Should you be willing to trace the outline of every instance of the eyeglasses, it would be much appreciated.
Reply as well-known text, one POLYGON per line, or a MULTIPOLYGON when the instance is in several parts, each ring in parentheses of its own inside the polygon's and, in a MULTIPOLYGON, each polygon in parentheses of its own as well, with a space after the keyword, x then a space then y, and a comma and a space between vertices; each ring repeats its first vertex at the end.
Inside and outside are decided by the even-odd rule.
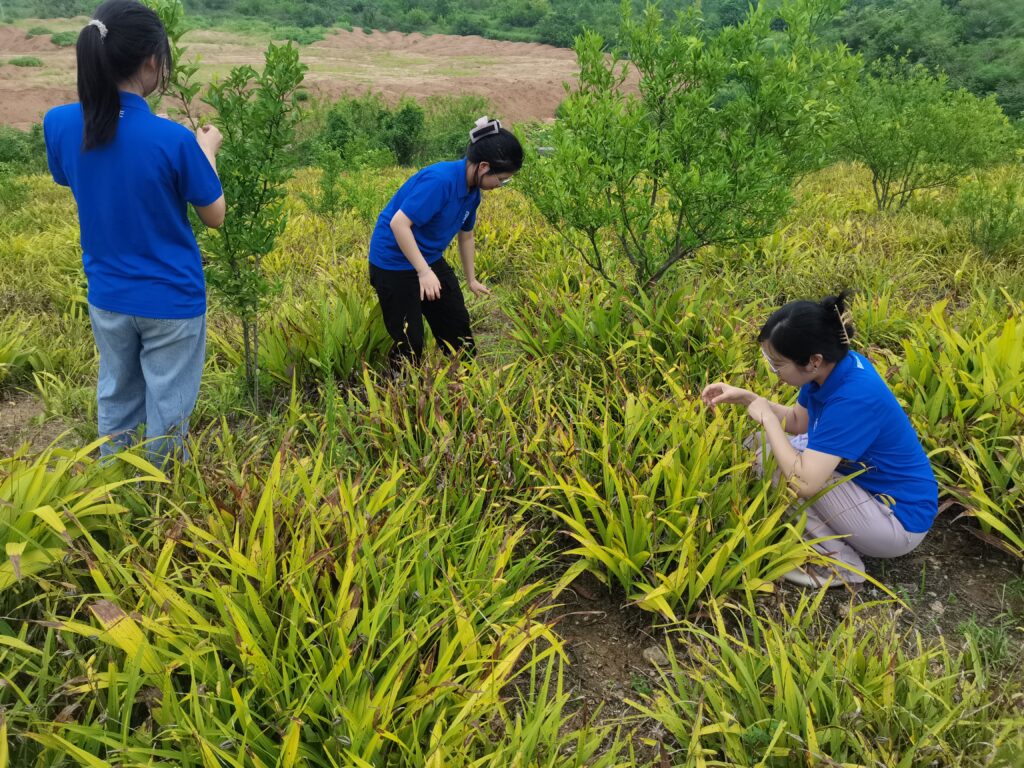
POLYGON ((498 187, 503 187, 512 182, 513 178, 509 176, 509 178, 499 180, 498 183, 498 187))
POLYGON ((763 348, 762 347, 761 352, 763 357, 770 370, 777 375, 779 372, 779 368, 783 367, 787 363, 783 362, 777 367, 773 363, 763 348))

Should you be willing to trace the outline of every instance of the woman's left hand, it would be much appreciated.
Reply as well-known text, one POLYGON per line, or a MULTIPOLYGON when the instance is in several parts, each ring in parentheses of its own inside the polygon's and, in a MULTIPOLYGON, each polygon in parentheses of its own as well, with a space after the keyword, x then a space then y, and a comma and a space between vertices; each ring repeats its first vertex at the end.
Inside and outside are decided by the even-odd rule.
POLYGON ((766 419, 773 414, 770 401, 763 397, 758 396, 748 404, 747 411, 750 418, 759 424, 764 425, 766 419))
POLYGON ((490 295, 491 291, 479 281, 475 279, 468 281, 468 289, 476 296, 490 295))

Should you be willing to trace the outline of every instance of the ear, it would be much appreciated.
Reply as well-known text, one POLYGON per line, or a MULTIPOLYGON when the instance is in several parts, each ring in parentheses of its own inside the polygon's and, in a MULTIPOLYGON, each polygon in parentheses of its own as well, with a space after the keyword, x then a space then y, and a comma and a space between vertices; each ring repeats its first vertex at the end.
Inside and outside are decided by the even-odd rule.
POLYGON ((821 366, 824 361, 823 357, 820 353, 816 353, 809 358, 808 367, 816 369, 821 366))
POLYGON ((483 175, 486 175, 491 171, 489 162, 485 161, 482 161, 477 164, 478 171, 483 175))

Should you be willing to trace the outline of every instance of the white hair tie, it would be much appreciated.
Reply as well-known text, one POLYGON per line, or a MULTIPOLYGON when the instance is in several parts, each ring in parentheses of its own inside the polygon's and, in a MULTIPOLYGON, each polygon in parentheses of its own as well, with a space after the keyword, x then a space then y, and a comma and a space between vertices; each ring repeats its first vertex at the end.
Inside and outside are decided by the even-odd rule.
POLYGON ((107 35, 108 31, 107 26, 101 21, 97 19, 91 19, 87 25, 88 26, 94 26, 98 28, 100 34, 101 40, 104 40, 107 35))

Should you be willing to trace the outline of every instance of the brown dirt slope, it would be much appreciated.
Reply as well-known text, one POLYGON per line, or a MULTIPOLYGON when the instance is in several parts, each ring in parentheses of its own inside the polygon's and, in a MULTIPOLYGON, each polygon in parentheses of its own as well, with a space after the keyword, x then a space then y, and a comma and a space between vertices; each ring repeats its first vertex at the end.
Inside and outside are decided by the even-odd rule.
MULTIPOLYGON (((338 31, 321 41, 301 48, 301 58, 309 67, 305 83, 312 92, 326 97, 379 91, 391 103, 403 97, 419 98, 447 94, 478 94, 490 99, 500 117, 513 122, 551 118, 564 95, 563 82, 573 81, 577 70, 573 51, 544 45, 490 40, 478 37, 370 32, 338 31)), ((48 107, 75 100, 74 48, 53 46, 48 36, 28 38, 23 27, 0 27, 0 123, 24 129, 41 119, 48 107), (43 62, 43 67, 18 67, 7 63, 12 57, 34 55, 43 62)), ((196 30, 184 38, 190 55, 201 55, 201 81, 224 75, 231 67, 241 64, 260 66, 266 39, 218 30, 196 30)))

